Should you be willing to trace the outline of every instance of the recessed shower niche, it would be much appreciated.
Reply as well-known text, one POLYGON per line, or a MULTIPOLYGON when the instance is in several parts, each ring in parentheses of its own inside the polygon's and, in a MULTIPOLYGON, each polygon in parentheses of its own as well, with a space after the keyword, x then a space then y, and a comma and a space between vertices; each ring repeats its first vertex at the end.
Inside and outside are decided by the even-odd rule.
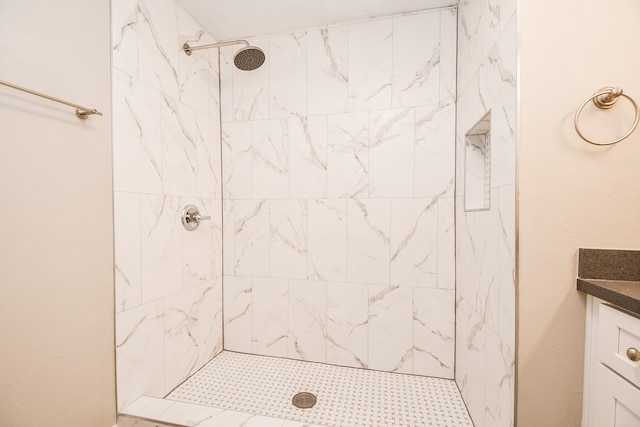
POLYGON ((465 135, 465 178, 464 201, 465 211, 490 210, 491 188, 491 146, 490 141, 491 115, 489 111, 485 116, 478 121, 465 135))

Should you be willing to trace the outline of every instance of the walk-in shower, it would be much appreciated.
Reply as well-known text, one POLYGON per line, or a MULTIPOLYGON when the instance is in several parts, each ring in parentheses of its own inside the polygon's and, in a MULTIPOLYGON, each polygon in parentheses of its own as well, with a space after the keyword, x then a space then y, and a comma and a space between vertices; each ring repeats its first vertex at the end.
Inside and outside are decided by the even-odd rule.
POLYGON ((243 44, 246 45, 234 54, 234 63, 237 68, 243 71, 252 71, 262 66, 266 58, 263 50, 255 46, 251 46, 246 40, 232 40, 232 41, 196 46, 190 46, 188 42, 183 44, 183 50, 187 56, 191 56, 192 51, 197 50, 213 48, 217 48, 239 44, 243 44))
MULTIPOLYGON (((484 363, 492 368, 485 376, 506 389, 494 353, 473 359, 484 343, 484 330, 472 313, 456 325, 456 154, 456 8, 445 8, 218 43, 189 16, 164 13, 156 2, 147 2, 137 15, 138 1, 123 0, 138 17, 139 31, 129 33, 130 21, 123 18, 114 34, 114 175, 118 404, 119 413, 177 425, 224 426, 256 425, 297 427, 310 424, 329 426, 462 426, 472 424, 453 377, 477 366, 457 384, 484 410, 484 363), (198 214, 187 209, 184 221, 194 230, 183 229, 181 211, 190 203, 210 219, 193 228, 198 214), (472 330, 475 341, 455 347, 456 327, 472 330), (190 406, 189 424, 174 415, 190 406), (457 352, 465 356, 454 366, 457 352)), ((494 242, 479 222, 479 252, 494 242)), ((497 284, 476 298, 483 301, 496 294, 497 284)), ((241 33, 221 40, 244 38, 241 33)), ((486 305, 495 311, 493 298, 486 305)))

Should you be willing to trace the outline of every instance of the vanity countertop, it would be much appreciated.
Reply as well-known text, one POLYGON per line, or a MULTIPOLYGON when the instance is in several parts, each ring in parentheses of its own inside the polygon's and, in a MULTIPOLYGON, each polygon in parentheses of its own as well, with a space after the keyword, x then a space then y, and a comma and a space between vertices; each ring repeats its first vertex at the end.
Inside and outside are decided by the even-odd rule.
POLYGON ((577 283, 577 289, 632 312, 636 314, 640 315, 640 281, 605 280, 597 279, 584 279, 578 278, 577 283))
POLYGON ((634 313, 640 315, 640 251, 621 250, 585 249, 579 249, 577 289, 634 313))

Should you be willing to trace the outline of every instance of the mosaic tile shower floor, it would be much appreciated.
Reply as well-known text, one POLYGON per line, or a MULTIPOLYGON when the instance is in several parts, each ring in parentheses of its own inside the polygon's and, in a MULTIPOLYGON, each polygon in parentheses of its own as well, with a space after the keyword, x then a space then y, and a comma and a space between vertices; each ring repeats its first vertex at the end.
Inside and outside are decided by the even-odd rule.
POLYGON ((414 427, 424 426, 455 427, 473 426, 454 381, 442 379, 366 370, 279 358, 251 355, 224 351, 169 394, 165 399, 205 405, 308 423, 339 427, 379 427, 383 426, 414 427), (298 409, 292 405, 292 396, 301 391, 310 392, 317 396, 317 404, 311 409, 298 409))

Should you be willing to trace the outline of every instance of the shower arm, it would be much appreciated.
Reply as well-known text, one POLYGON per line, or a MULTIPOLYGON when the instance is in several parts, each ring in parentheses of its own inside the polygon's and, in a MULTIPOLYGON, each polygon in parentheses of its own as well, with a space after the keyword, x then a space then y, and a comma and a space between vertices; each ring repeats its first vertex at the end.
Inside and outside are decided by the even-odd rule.
POLYGON ((238 44, 243 44, 248 47, 249 43, 245 40, 234 40, 230 41, 217 43, 198 46, 190 46, 188 42, 184 42, 183 49, 186 55, 190 56, 192 51, 197 50, 213 48, 218 48, 238 44))

